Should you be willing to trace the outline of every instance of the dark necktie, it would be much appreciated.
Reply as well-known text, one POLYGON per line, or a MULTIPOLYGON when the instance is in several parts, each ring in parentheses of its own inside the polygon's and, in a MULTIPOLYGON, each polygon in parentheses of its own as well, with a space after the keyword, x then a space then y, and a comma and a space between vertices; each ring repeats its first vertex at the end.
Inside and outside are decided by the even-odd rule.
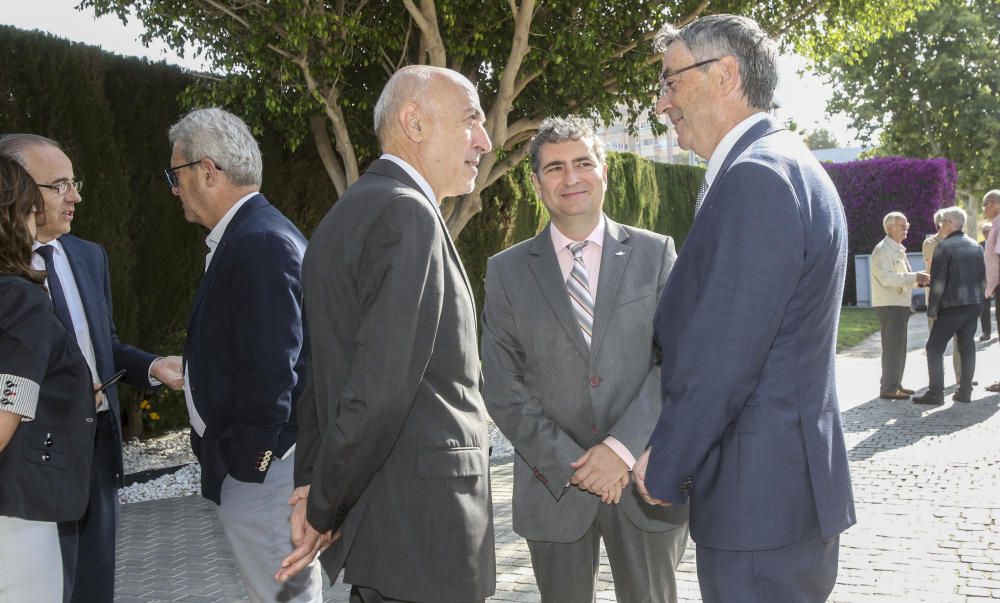
POLYGON ((697 195, 695 207, 695 214, 696 216, 699 212, 703 203, 708 189, 707 182, 703 180, 698 190, 697 195))
POLYGON ((53 256, 54 248, 48 245, 42 245, 35 250, 44 260, 48 286, 54 309, 55 314, 75 340, 76 336, 67 302, 63 288, 54 266, 53 256))

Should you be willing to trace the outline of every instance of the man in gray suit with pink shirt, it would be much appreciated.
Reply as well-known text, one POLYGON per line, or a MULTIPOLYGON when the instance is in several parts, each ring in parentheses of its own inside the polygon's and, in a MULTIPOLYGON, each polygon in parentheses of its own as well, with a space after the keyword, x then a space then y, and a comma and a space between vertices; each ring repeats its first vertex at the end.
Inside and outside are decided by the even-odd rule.
POLYGON ((489 259, 481 341, 487 409, 516 449, 513 495, 513 530, 527 539, 535 575, 543 602, 594 601, 601 538, 607 548, 618 602, 676 601, 674 570, 687 542, 687 507, 664 509, 645 505, 629 483, 630 468, 645 446, 660 409, 658 354, 653 345, 652 322, 655 305, 673 264, 675 252, 672 238, 615 223, 602 213, 607 177, 604 150, 589 124, 578 118, 546 119, 531 144, 532 179, 552 222, 536 236, 489 259))

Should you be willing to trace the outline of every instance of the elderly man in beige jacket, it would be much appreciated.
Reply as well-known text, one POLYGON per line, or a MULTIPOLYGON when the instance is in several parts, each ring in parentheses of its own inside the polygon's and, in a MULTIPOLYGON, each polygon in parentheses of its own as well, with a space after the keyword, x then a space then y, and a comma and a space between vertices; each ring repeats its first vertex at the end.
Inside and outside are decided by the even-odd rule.
POLYGON ((901 381, 905 366, 907 343, 907 325, 911 312, 911 289, 916 286, 926 286, 929 282, 929 273, 913 271, 906 257, 906 251, 901 242, 907 237, 909 225, 905 215, 899 212, 891 212, 882 219, 886 237, 874 247, 871 259, 871 280, 872 302, 880 322, 882 346, 882 372, 879 398, 906 400, 915 392, 902 387, 901 381))

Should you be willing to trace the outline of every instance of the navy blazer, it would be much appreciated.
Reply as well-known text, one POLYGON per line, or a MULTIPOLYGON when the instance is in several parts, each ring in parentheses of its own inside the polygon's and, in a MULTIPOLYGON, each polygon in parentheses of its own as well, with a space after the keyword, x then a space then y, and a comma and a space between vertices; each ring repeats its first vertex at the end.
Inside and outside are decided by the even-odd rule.
POLYGON ((856 521, 834 373, 836 337, 846 266, 847 229, 841 201, 829 177, 798 137, 767 117, 744 134, 729 153, 708 193, 665 287, 655 318, 656 338, 662 349, 663 410, 650 440, 651 454, 646 484, 654 497, 676 503, 690 499, 690 534, 699 545, 726 550, 760 550, 780 547, 814 537, 832 538, 856 521))
MULTIPOLYGON (((149 369, 156 356, 119 341, 114 324, 109 264, 106 252, 101 245, 67 234, 57 238, 68 258, 81 299, 95 353, 98 377, 103 382, 122 369, 127 371, 124 381, 135 388, 146 390, 154 387, 149 380, 149 369)), ((121 447, 121 413, 116 384, 104 391, 114 418, 113 425, 116 441, 114 448, 113 470, 115 478, 121 488, 123 471, 121 447)))
POLYGON ((302 385, 306 358, 302 320, 301 262, 307 242, 297 228, 259 193, 239 208, 227 227, 200 284, 189 319, 184 358, 193 401, 207 428, 202 438, 192 430, 192 445, 202 467, 202 495, 219 504, 222 483, 227 474, 240 481, 262 483, 273 458, 281 458, 295 441, 297 429, 295 407, 302 385))

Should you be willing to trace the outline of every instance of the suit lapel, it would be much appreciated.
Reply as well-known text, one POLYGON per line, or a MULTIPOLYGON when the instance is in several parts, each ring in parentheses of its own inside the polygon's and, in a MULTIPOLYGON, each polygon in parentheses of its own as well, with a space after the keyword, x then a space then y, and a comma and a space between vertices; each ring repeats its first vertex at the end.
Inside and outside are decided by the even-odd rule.
POLYGON ((626 231, 609 219, 605 219, 607 223, 602 251, 601 266, 595 303, 594 331, 592 339, 590 353, 592 357, 596 357, 607 329, 607 325, 625 272, 631 256, 631 247, 625 244, 629 237, 626 231))
POLYGON ((427 198, 420 186, 398 165, 392 161, 380 159, 372 163, 367 171, 384 177, 395 179, 408 188, 412 189, 419 197, 431 205, 442 229, 448 250, 452 260, 458 267, 465 285, 469 299, 475 313, 475 301, 472 289, 464 265, 451 237, 436 200, 427 198))
POLYGON ((189 315, 188 326, 188 331, 190 335, 196 314, 214 278, 216 268, 227 244, 232 237, 234 232, 238 231, 240 224, 246 220, 253 210, 265 206, 267 202, 263 195, 258 194, 246 201, 233 217, 225 231, 200 282, 198 290, 189 315))
POLYGON ((550 232, 551 226, 547 226, 533 239, 530 252, 529 267, 542 293, 552 308, 560 323, 583 357, 589 361, 590 353, 582 334, 580 326, 576 321, 564 280, 553 247, 550 232))
POLYGON ((719 189, 714 185, 721 180, 735 160, 754 142, 763 137, 786 129, 770 117, 765 117, 756 123, 739 138, 726 157, 714 179, 713 184, 705 198, 700 214, 701 216, 714 197, 713 193, 719 189))

